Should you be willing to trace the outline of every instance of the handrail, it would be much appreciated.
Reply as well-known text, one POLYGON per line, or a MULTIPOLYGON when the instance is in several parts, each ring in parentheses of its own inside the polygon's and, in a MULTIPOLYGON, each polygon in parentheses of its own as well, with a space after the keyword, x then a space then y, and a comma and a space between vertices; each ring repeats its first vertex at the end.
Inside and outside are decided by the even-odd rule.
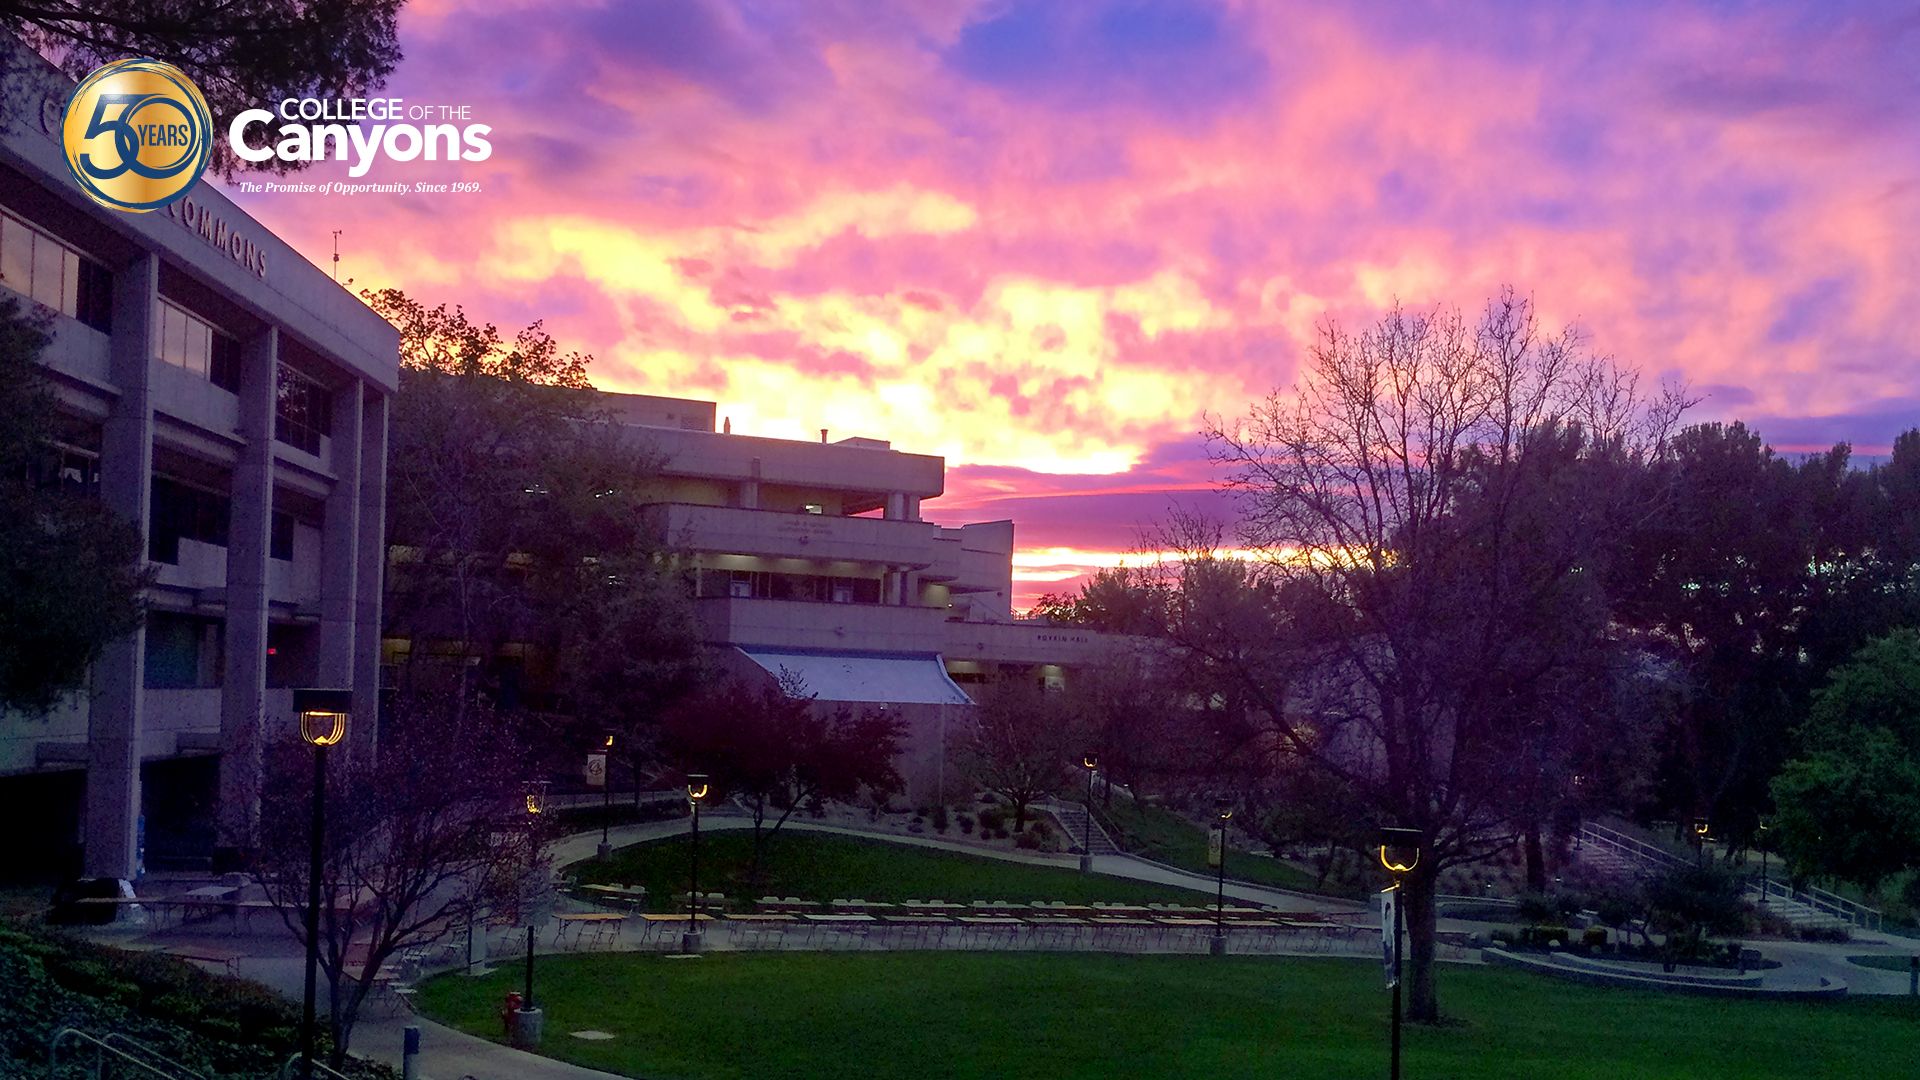
POLYGON ((1683 867, 1687 865, 1686 860, 1666 850, 1621 832, 1593 822, 1583 822, 1581 831, 1583 840, 1618 850, 1640 862, 1669 867, 1683 867))
MULTIPOLYGON (((296 1051, 283 1065, 276 1075, 279 1080, 307 1080, 302 1076, 303 1055, 296 1051)), ((345 1074, 333 1069, 317 1058, 312 1063, 312 1077, 318 1080, 350 1080, 345 1074)))
POLYGON ((119 1032, 111 1032, 100 1040, 106 1044, 124 1049, 127 1053, 148 1058, 169 1070, 179 1070, 185 1074, 181 1080, 206 1080, 205 1075, 172 1061, 152 1048, 119 1032))
POLYGON ((1809 886, 1804 890, 1796 890, 1784 882, 1769 879, 1764 884, 1749 882, 1748 890, 1769 898, 1778 898, 1799 904, 1842 920, 1853 926, 1876 931, 1881 930, 1883 914, 1881 910, 1838 895, 1816 886, 1809 886))
POLYGON ((49 1041, 48 1058, 48 1073, 50 1077, 58 1075, 60 1050, 63 1043, 71 1040, 83 1050, 91 1046, 94 1056, 93 1073, 96 1080, 103 1074, 104 1066, 109 1059, 129 1065, 144 1075, 165 1080, 206 1080, 204 1075, 163 1057, 156 1052, 130 1039, 117 1037, 153 1060, 145 1059, 77 1028, 67 1027, 56 1031, 49 1041))

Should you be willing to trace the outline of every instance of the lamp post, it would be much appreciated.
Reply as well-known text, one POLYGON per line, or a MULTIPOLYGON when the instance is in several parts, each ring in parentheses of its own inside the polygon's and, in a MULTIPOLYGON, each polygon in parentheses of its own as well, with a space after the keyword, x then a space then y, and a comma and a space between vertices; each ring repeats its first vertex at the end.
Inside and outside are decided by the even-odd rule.
POLYGON ((1226 939, 1224 931, 1224 876, 1227 826, 1233 814, 1233 803, 1226 797, 1217 797, 1214 806, 1216 818, 1211 845, 1214 849, 1211 853, 1216 867, 1216 931, 1209 945, 1210 955, 1224 955, 1226 950, 1226 939))
POLYGON ((526 942, 524 992, 518 1014, 514 1018, 512 1045, 522 1049, 536 1049, 542 1041, 543 1014, 536 1004, 534 993, 534 953, 536 941, 536 907, 541 902, 540 891, 533 875, 539 852, 539 824, 546 809, 547 781, 527 781, 525 787, 525 822, 529 863, 523 891, 522 916, 525 922, 526 942))
POLYGON ((1091 835, 1092 827, 1092 803, 1094 799, 1094 790, 1095 776, 1098 766, 1098 754, 1089 751, 1083 757, 1082 763, 1087 775, 1087 784, 1085 804, 1085 820, 1083 834, 1083 849, 1080 859, 1080 870, 1084 873, 1090 872, 1092 868, 1091 835))
POLYGON ((1759 902, 1764 905, 1769 902, 1768 851, 1765 834, 1769 831, 1770 827, 1767 821, 1763 819, 1757 823, 1758 841, 1762 855, 1762 877, 1761 886, 1762 894, 1759 902))
POLYGON ((607 861, 611 856, 610 833, 611 795, 611 771, 612 753, 616 737, 610 733, 605 736, 602 752, 601 784, 603 789, 603 831, 597 854, 599 861, 607 861))
POLYGON ((1391 992, 1390 1080, 1400 1080, 1402 1014, 1401 957, 1405 917, 1403 899, 1400 891, 1407 876, 1419 863, 1424 834, 1416 828, 1385 827, 1379 833, 1379 858, 1382 865, 1393 878, 1392 895, 1393 916, 1391 931, 1392 951, 1390 976, 1391 992))
POLYGON ((691 853, 688 930, 683 934, 682 950, 686 953, 694 953, 700 950, 701 937, 698 925, 699 907, 698 877, 699 861, 699 826, 701 805, 710 792, 708 774, 690 773, 687 778, 686 791, 691 809, 691 853))
POLYGON ((1692 824, 1693 837, 1696 848, 1696 860, 1698 864, 1704 865, 1706 860, 1704 846, 1709 836, 1710 828, 1709 818, 1701 817, 1696 817, 1692 824))
POLYGON ((293 701, 303 740, 314 748, 307 901, 305 917, 306 954, 305 959, 301 1053, 304 1076, 312 1080, 316 1040, 316 998, 319 952, 318 942, 319 926, 320 884, 323 868, 327 749, 344 740, 351 711, 351 692, 347 690, 306 688, 293 690, 293 701))

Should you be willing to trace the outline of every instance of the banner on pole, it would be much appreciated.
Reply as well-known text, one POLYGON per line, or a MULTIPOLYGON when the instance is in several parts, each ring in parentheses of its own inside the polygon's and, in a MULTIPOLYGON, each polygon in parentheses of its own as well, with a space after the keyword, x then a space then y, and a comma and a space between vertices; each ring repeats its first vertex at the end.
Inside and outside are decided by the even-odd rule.
POLYGON ((1381 892, 1382 923, 1382 954, 1386 988, 1392 989, 1398 982, 1398 940, 1395 931, 1396 924, 1398 891, 1397 886, 1381 892))
POLYGON ((1215 826, 1209 830, 1207 866, 1211 868, 1217 868, 1221 866, 1225 831, 1223 827, 1215 826))
POLYGON ((607 756, 603 753, 588 754, 584 773, 585 781, 588 786, 597 788, 604 787, 607 781, 607 756))

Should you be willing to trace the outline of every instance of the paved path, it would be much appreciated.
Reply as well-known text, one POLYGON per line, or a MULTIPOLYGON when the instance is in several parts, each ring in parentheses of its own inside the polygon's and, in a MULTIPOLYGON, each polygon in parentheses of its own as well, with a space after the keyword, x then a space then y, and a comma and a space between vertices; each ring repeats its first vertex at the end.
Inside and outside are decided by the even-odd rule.
MULTIPOLYGON (((615 1075, 513 1050, 413 1015, 365 1015, 354 1030, 355 1053, 400 1066, 405 1028, 412 1024, 422 1030, 421 1080, 607 1080, 615 1075)), ((1905 994, 1907 975, 1862 968, 1845 962, 1846 955, 1882 952, 1900 955, 1920 950, 1920 942, 1864 932, 1851 942, 1837 945, 1774 941, 1760 943, 1767 956, 1784 962, 1778 977, 1794 983, 1816 983, 1821 976, 1846 982, 1852 993, 1905 994)), ((278 932, 248 937, 247 948, 255 954, 238 962, 239 973, 296 1000, 302 993, 303 961, 292 935, 278 932)), ((788 822, 787 829, 879 838, 912 846, 1072 870, 1078 867, 1078 856, 991 849, 935 837, 883 833, 809 822, 788 822)), ((1095 857, 1095 871, 1136 880, 1213 891, 1213 879, 1122 855, 1095 857)), ((1310 897, 1229 883, 1227 895, 1292 911, 1330 913, 1364 911, 1363 904, 1330 898, 1310 897)), ((611 838, 616 847, 677 835, 689 829, 685 818, 612 829, 611 838)), ((601 833, 595 831, 564 837, 550 847, 558 866, 595 856, 601 833)), ((201 931, 163 935, 169 943, 200 941, 232 947, 232 935, 201 931)), ((702 829, 729 830, 751 827, 742 816, 703 815, 702 829)), ((566 1032, 549 1030, 548 1038, 567 1038, 566 1032)))

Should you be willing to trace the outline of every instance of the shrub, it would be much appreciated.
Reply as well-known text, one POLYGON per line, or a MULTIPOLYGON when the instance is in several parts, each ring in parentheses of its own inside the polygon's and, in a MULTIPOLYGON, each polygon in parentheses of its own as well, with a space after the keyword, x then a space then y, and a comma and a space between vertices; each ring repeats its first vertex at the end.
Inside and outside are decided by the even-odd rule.
POLYGON ((982 829, 1003 833, 1009 816, 1006 809, 997 805, 993 805, 981 810, 979 814, 979 821, 982 829))
POLYGON ((960 829, 963 834, 971 835, 974 830, 975 824, 975 818, 971 815, 963 812, 956 815, 956 821, 960 829))
POLYGON ((1604 927, 1595 926, 1586 928, 1582 935, 1581 943, 1586 948, 1596 950, 1604 949, 1607 945, 1609 938, 1608 932, 1604 927))
POLYGON ((1847 928, 1832 926, 1808 926, 1800 929, 1799 936, 1804 941, 1831 943, 1841 943, 1851 940, 1851 933, 1847 928))
POLYGON ((941 833, 946 833, 950 825, 948 809, 945 804, 936 804, 933 809, 931 816, 931 823, 934 829, 941 833))

